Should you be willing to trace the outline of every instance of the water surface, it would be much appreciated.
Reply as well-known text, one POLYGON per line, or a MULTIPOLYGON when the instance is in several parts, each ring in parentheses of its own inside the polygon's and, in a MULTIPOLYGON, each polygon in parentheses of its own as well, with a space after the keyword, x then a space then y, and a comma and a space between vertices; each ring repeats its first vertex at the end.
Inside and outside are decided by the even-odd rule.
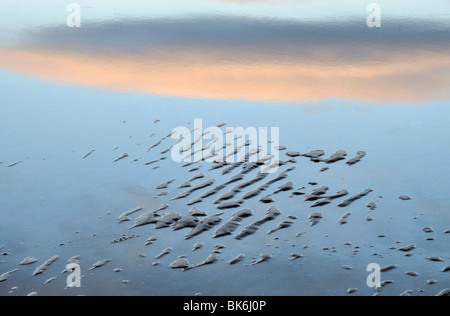
MULTIPOLYGON (((221 295, 345 295, 348 288, 358 288, 359 295, 372 295, 376 292, 366 285, 368 263, 399 266, 382 277, 395 283, 383 289, 382 295, 399 295, 409 289, 416 295, 433 295, 450 286, 450 277, 441 270, 450 263, 449 242, 450 216, 448 212, 449 136, 449 62, 448 2, 442 1, 423 7, 413 0, 405 11, 394 5, 386 9, 381 30, 367 28, 365 6, 337 6, 334 1, 260 2, 207 1, 193 1, 172 11, 161 3, 109 8, 104 2, 80 2, 86 15, 80 30, 65 27, 67 13, 61 4, 21 6, 5 0, 0 7, 7 17, 20 10, 18 19, 5 18, 0 26, 0 110, 0 215, 0 253, 0 274, 17 268, 21 269, 0 285, 0 295, 8 295, 13 286, 20 287, 12 295, 25 295, 35 291, 40 295, 221 295), (241 169, 222 176, 221 169, 210 171, 208 162, 193 174, 170 158, 146 167, 145 163, 164 156, 160 152, 175 142, 168 139, 147 153, 147 148, 179 126, 192 127, 193 120, 201 117, 205 128, 224 122, 231 127, 280 127, 280 144, 302 153, 321 148, 327 157, 341 148, 347 151, 351 159, 360 149, 368 152, 361 162, 351 167, 341 161, 331 165, 329 171, 319 172, 324 163, 315 164, 304 157, 279 169, 296 166, 285 181, 269 187, 267 195, 288 180, 307 193, 320 186, 328 185, 331 194, 346 188, 352 196, 370 187, 374 192, 344 209, 337 206, 342 199, 316 209, 301 196, 290 198, 290 191, 274 195, 275 204, 262 204, 257 197, 246 201, 241 208, 250 208, 254 215, 243 220, 235 233, 264 216, 269 206, 276 206, 283 214, 240 242, 231 236, 213 239, 215 228, 187 241, 183 238, 187 230, 156 229, 151 225, 129 230, 130 222, 118 225, 116 218, 123 212, 141 206, 147 211, 167 203, 170 210, 186 215, 191 207, 185 204, 210 188, 200 190, 185 199, 170 200, 184 190, 176 187, 198 173, 205 173, 204 180, 213 179, 220 185, 241 169), (210 255, 218 243, 225 245, 217 263, 183 272, 168 268, 179 255, 186 255, 190 263, 200 263, 210 255), (82 288, 66 290, 66 275, 60 275, 68 259, 81 254, 82 288), (44 275, 32 277, 34 269, 55 254, 61 257, 44 275), (289 215, 297 217, 290 228, 266 235, 289 215), (272 260, 255 266, 250 263, 262 253, 272 254, 272 260), (308 218, 312 212, 323 212, 323 219, 313 228, 308 218), (118 244, 109 243, 123 234, 137 234, 141 236, 118 244), (88 271, 92 264, 107 257, 113 260, 96 271, 88 271), (17 265, 27 256, 37 257, 39 263, 26 267, 17 265), (410 258, 397 249, 412 244, 417 245, 410 258), (227 262, 243 252, 246 256, 242 263, 231 266, 227 262), (157 191, 156 186, 170 179, 177 179, 166 189, 157 191), (168 246, 173 252, 159 260, 153 258, 168 246), (352 213, 345 226, 337 222, 347 211, 352 213), (145 248, 145 240, 155 234, 159 239, 145 248), (377 200, 378 208, 370 213, 366 204, 377 200), (200 240, 205 246, 195 253, 191 247, 200 240), (291 252, 301 253, 303 258, 291 261, 291 252), (439 256, 444 262, 430 262, 426 257, 439 256), (116 163, 112 162, 124 152, 130 156, 116 163), (56 282, 44 286, 46 280, 56 275, 56 282), (398 196, 408 194, 413 200, 401 201, 398 196), (435 232, 427 235, 422 228, 431 226, 435 232), (406 275, 407 270, 419 273, 418 278, 406 275), (436 285, 427 285, 429 278, 439 281, 436 285), (95 152, 86 159, 81 158, 95 148, 95 152), (352 266, 354 270, 343 270, 342 265, 352 266), (114 273, 113 268, 122 268, 124 272, 114 273), (156 195, 167 190, 167 196, 156 195)), ((195 206, 211 215, 221 212, 212 202, 235 184, 195 206)), ((237 210, 224 210, 224 223, 237 210)), ((248 187, 238 197, 257 187, 260 183, 248 187)), ((254 178, 256 170, 246 175, 244 181, 254 178)))

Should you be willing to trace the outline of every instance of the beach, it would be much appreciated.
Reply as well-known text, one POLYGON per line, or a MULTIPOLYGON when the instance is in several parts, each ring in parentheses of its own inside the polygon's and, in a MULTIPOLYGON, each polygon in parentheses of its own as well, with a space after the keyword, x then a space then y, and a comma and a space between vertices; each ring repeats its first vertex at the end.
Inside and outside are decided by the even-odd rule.
POLYGON ((316 22, 236 17, 197 16, 186 13, 184 17, 89 20, 78 31, 53 23, 16 34, 14 41, 0 41, 0 216, 0 296, 99 296, 339 296, 406 295, 421 296, 448 295, 450 258, 449 165, 448 26, 440 20, 432 26, 417 18, 410 26, 399 20, 388 23, 368 42, 372 30, 354 20, 337 26, 316 22), (382 279, 373 287, 369 281, 372 266, 382 279), (75 270, 82 278, 73 275, 79 286, 69 286, 68 278, 75 270))

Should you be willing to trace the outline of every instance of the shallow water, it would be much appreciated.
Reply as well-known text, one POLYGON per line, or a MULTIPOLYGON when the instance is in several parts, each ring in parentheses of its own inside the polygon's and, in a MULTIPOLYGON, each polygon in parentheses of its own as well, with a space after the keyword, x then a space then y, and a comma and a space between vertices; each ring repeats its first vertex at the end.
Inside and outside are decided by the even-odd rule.
MULTIPOLYGON (((155 229, 153 225, 128 230, 132 222, 118 224, 116 218, 125 211, 142 205, 147 211, 168 203, 168 210, 186 214, 191 207, 184 205, 190 199, 170 200, 185 189, 176 188, 193 175, 169 159, 159 162, 161 168, 154 170, 143 162, 159 158, 159 150, 145 152, 154 139, 147 137, 155 131, 155 138, 164 136, 176 126, 185 126, 196 117, 205 117, 203 101, 172 100, 52 86, 3 72, 2 76, 15 79, 2 95, 3 113, 1 125, 4 131, 1 162, 23 160, 21 164, 11 168, 1 165, 2 219, 1 226, 3 250, 11 255, 2 257, 1 271, 12 271, 26 256, 34 256, 42 263, 54 255, 62 257, 44 275, 32 278, 35 266, 23 267, 7 282, 0 284, 3 296, 14 286, 20 286, 14 295, 23 295, 36 290, 41 295, 61 294, 192 295, 199 293, 217 295, 274 295, 345 294, 349 287, 359 288, 358 294, 369 295, 375 291, 365 286, 367 264, 374 262, 383 266, 394 264, 400 267, 385 276, 396 282, 383 290, 384 294, 399 294, 408 289, 425 289, 424 294, 435 294, 450 283, 449 275, 440 271, 449 260, 448 234, 444 234, 450 222, 447 196, 449 167, 445 160, 448 149, 435 140, 448 132, 446 104, 423 107, 402 107, 352 106, 339 102, 330 102, 330 110, 311 114, 304 108, 293 105, 278 106, 275 115, 273 105, 227 102, 228 116, 223 113, 225 104, 221 101, 209 102, 208 106, 218 110, 208 112, 205 120, 213 126, 218 122, 227 121, 229 126, 282 126, 281 143, 288 148, 305 152, 319 147, 331 154, 341 147, 352 153, 362 149, 369 153, 357 165, 349 166, 343 161, 330 165, 330 170, 320 173, 321 165, 300 157, 288 179, 308 193, 320 185, 328 185, 332 194, 344 188, 354 195, 370 187, 374 192, 345 208, 336 206, 343 198, 323 207, 309 208, 315 202, 305 202, 303 196, 289 198, 290 192, 282 192, 273 196, 282 215, 264 225, 253 235, 239 241, 230 236, 212 239, 216 227, 189 240, 183 240, 187 230, 155 229), (183 272, 171 270, 169 266, 179 255, 186 255, 190 263, 200 263, 210 255, 218 242, 226 245, 215 264, 183 272), (59 274, 65 268, 66 260, 81 254, 83 288, 64 291, 66 278, 59 274), (292 226, 267 236, 267 233, 290 215, 298 217, 292 226), (388 249, 411 244, 418 246, 411 257, 405 257, 403 252, 388 249), (157 186, 170 179, 176 179, 166 190, 169 195, 156 198, 157 186), (249 264, 262 253, 270 253, 274 259, 254 267, 249 264), (310 227, 308 216, 317 210, 324 214, 318 226, 310 227), (116 244, 109 243, 123 234, 137 234, 142 236, 116 244), (106 267, 87 271, 96 261, 112 258, 106 267), (242 263, 231 266, 226 263, 242 252, 246 256, 242 263), (375 220, 366 222, 369 211, 365 204, 376 200, 378 207, 369 214, 375 220), (173 248, 172 253, 158 260, 153 258, 168 246, 173 248), (352 213, 346 225, 338 225, 339 218, 348 211, 352 213), (421 230, 428 226, 434 229, 434 241, 424 240, 430 236, 421 230), (431 256, 441 256, 446 262, 436 264, 425 259, 431 256), (65 102, 48 102, 56 95, 69 95, 65 102), (131 157, 114 164, 118 153, 127 152, 131 157), (159 238, 154 244, 144 247, 145 240, 154 234, 159 238), (192 246, 199 241, 206 243, 202 249, 192 253, 192 246), (29 90, 26 96, 18 92, 18 81, 29 90), (290 262, 291 252, 300 252, 304 257, 290 262), (407 271, 416 271, 421 275, 414 279, 403 274, 407 271), (161 101, 177 111, 172 112, 158 106, 161 101), (427 279, 437 279, 439 283, 430 287, 426 284, 427 279), (403 201, 397 197, 407 193, 413 200, 403 201), (58 279, 49 285, 42 284, 53 275, 58 279), (96 152, 86 159, 81 158, 94 147, 96 152), (351 271, 342 270, 343 265, 353 266, 351 271), (125 269, 120 273, 113 273, 114 268, 125 269), (242 114, 234 118, 233 109, 242 114), (312 181, 318 182, 317 186, 307 185, 312 181), (353 255, 356 245, 360 252, 353 255), (383 233, 387 238, 376 238, 383 233), (162 264, 152 266, 156 260, 162 264), (148 256, 139 258, 141 252, 148 256), (69 96, 76 92, 76 99, 69 96), (161 122, 153 124, 157 117, 161 122)), ((236 234, 249 224, 263 217, 269 206, 254 198, 245 201, 242 207, 250 208, 255 215, 242 220, 236 234)), ((220 213, 212 202, 218 197, 211 196, 195 206, 210 215, 220 213)), ((207 171, 207 164, 200 171, 221 184, 230 178, 219 170, 207 171)), ((227 222, 235 211, 227 209, 222 217, 227 222)), ((160 148, 165 148, 172 142, 169 138, 160 148)), ((244 177, 251 180, 256 170, 244 177)), ((251 190, 259 184, 255 184, 240 194, 251 190)), ((274 184, 267 192, 277 190, 274 184)), ((133 221, 140 213, 131 215, 133 221)))
POLYGON ((344 26, 343 45, 330 34, 322 44, 319 40, 329 26, 317 22, 310 34, 297 43, 295 26, 308 28, 303 22, 273 23, 274 33, 257 32, 256 26, 234 37, 214 38, 214 34, 231 35, 236 25, 249 25, 252 20, 236 14, 239 18, 181 20, 167 28, 167 20, 126 19, 100 24, 89 24, 73 39, 81 45, 71 47, 64 34, 69 31, 51 21, 35 23, 48 26, 43 30, 9 26, 18 32, 14 42, 3 43, 0 52, 0 132, 0 246, 0 275, 19 268, 0 284, 0 295, 26 295, 34 291, 41 295, 287 295, 347 295, 348 289, 357 288, 355 295, 373 295, 376 291, 366 285, 367 266, 372 263, 398 267, 382 274, 382 279, 395 281, 383 288, 382 295, 399 295, 410 289, 414 295, 434 295, 450 286, 450 275, 441 270, 450 264, 449 238, 450 220, 448 191, 449 157, 448 58, 448 28, 436 17, 438 27, 426 29, 430 37, 419 37, 420 22, 393 35, 389 24, 372 45, 361 44, 361 51, 349 56, 348 44, 367 33, 344 26), (254 179, 259 169, 255 169, 194 206, 210 215, 222 213, 222 222, 187 241, 185 235, 189 228, 174 231, 170 228, 156 229, 153 224, 129 230, 139 215, 165 204, 170 207, 158 213, 175 212, 185 216, 192 207, 185 204, 240 172, 241 166, 222 176, 223 168, 211 170, 212 164, 204 162, 185 167, 171 159, 170 153, 159 154, 175 142, 167 137, 155 148, 146 150, 177 127, 192 129, 194 120, 202 118, 204 128, 226 122, 229 127, 280 127, 281 161, 292 159, 285 153, 295 151, 302 153, 322 149, 325 159, 341 149, 347 151, 346 159, 331 164, 311 162, 309 158, 299 156, 262 180, 247 187, 230 200, 234 202, 294 165, 287 178, 273 184, 257 196, 243 201, 239 208, 219 210, 214 201, 238 184, 254 179), (279 94, 277 80, 291 77, 278 77, 278 63, 299 63, 297 54, 306 45, 312 49, 304 53, 309 63, 298 66, 316 70, 326 81, 309 82, 307 91, 301 89, 304 73, 292 78, 294 84, 279 94), (332 69, 321 67, 335 60, 339 69, 356 69, 378 60, 384 66, 362 76, 374 76, 374 80, 357 83, 359 74, 340 87, 332 69), (305 195, 289 196, 295 191, 307 194, 322 186, 328 186, 327 197, 345 189, 349 195, 331 200, 331 204, 310 208, 316 201, 305 201, 305 195), (81 255, 82 288, 66 289, 66 275, 61 274, 69 259, 81 255), (237 211, 248 207, 254 215, 242 219, 232 235, 213 239, 215 231, 237 211), (282 211, 276 218, 263 224, 255 233, 241 240, 234 239, 248 225, 264 218, 271 205, 282 211), (183 254, 191 265, 200 264, 214 252, 217 244, 222 244, 217 262, 182 271, 169 266, 183 254), (193 180, 191 189, 205 181, 216 180, 212 186, 200 189, 181 199, 171 200, 188 189, 177 187, 200 173, 206 177, 193 180), (398 63, 403 59, 409 62, 415 57, 403 45, 421 53, 423 65, 408 81, 409 72, 398 63), (215 27, 207 37, 197 37, 195 32, 183 42, 178 25, 188 26, 194 31, 206 25, 215 27), (248 59, 261 61, 262 68, 232 73, 219 59, 226 58, 237 67, 249 65, 248 59), (274 203, 261 203, 260 198, 272 193, 291 180, 295 189, 273 194, 274 203), (153 42, 162 51, 130 57, 130 47, 148 49, 153 42), (32 278, 34 270, 55 255, 61 257, 42 274, 32 278), (75 49, 81 60, 95 60, 84 71, 77 72, 77 60, 69 53, 75 49), (338 207, 339 203, 367 189, 374 190, 346 207, 338 207), (134 62, 107 69, 100 76, 100 64, 117 63, 117 58, 134 62), (131 221, 118 224, 117 219, 122 213, 139 207, 144 209, 130 215, 131 221), (148 26, 164 28, 161 38, 144 36, 148 26), (173 64, 175 70, 159 81, 154 71, 173 64), (215 71, 190 86, 200 70, 214 65, 215 71), (209 56, 213 62, 185 68, 192 56, 196 60, 209 56), (388 61, 376 54, 365 56, 372 46, 379 52, 386 48, 391 54, 388 61), (350 166, 344 162, 356 156, 359 150, 368 153, 357 163, 350 166), (313 227, 308 217, 318 211, 324 217, 313 227), (102 41, 105 34, 116 34, 118 41, 104 42, 95 40, 97 34, 102 41), (270 48, 271 41, 290 49, 282 54, 270 48), (25 257, 35 257, 39 262, 24 266, 19 265, 25 257), (256 80, 262 69, 275 70, 260 81, 256 80), (94 263, 111 258, 103 267, 90 271, 94 263), (284 220, 294 224, 270 234, 284 220), (227 263, 242 253, 246 256, 234 266, 227 263), (263 254, 271 254, 271 259, 252 266, 263 254), (176 52, 179 47, 189 49, 192 54, 187 57, 176 52), (169 246, 173 251, 158 259, 154 258, 169 246), (399 248, 416 245, 409 256, 399 248), (127 47, 118 40, 128 37, 134 31, 127 47), (162 68, 146 68, 157 59, 162 68), (159 237, 150 245, 144 246, 150 236, 159 237), (133 238, 113 243, 124 234, 133 238), (372 212, 367 204, 374 201, 378 205, 372 212), (197 242, 205 243, 201 249, 192 251, 197 242), (428 257, 441 257, 443 262, 430 261, 428 257), (405 41, 397 45, 391 43, 403 36, 405 41), (318 47, 325 47, 324 55, 317 55, 318 47), (302 254, 300 258, 291 261, 292 253, 302 254), (423 232, 424 227, 433 227, 434 233, 423 232), (341 225, 339 221, 345 213, 347 224, 341 225), (176 180, 161 188, 156 187, 172 179, 176 180), (396 71, 386 73, 382 73, 385 66, 396 71), (400 195, 408 195, 412 200, 400 200, 400 195), (111 33, 111 29, 122 30, 124 34, 111 33), (408 276, 405 272, 417 272, 417 277, 408 276), (221 50, 225 44, 236 50, 221 50), (128 69, 128 77, 118 76, 128 69), (375 93, 370 83, 378 83, 375 93), (129 156, 115 162, 125 152, 129 156), (287 34, 285 38, 277 39, 278 34, 287 34), (44 285, 53 276, 57 280, 44 285), (52 56, 62 57, 56 63, 52 56), (432 278, 437 284, 426 284, 432 278), (382 39, 388 35, 389 45, 382 39))

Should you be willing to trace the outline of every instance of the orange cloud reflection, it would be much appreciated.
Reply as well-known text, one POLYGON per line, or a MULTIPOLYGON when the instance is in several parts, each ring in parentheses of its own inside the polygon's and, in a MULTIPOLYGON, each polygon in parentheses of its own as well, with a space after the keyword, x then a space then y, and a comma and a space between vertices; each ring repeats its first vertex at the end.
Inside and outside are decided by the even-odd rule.
POLYGON ((353 65, 349 62, 334 64, 314 62, 292 62, 278 63, 269 59, 259 59, 255 63, 234 61, 222 63, 203 56, 180 56, 163 60, 147 56, 139 56, 101 57, 94 55, 72 53, 64 51, 50 51, 38 49, 0 48, 0 67, 24 74, 52 81, 79 84, 92 87, 124 92, 136 92, 176 97, 234 99, 257 101, 298 102, 337 98, 375 102, 413 103, 449 99, 449 77, 450 61, 446 53, 412 52, 407 56, 390 56, 388 62, 363 62, 353 65))

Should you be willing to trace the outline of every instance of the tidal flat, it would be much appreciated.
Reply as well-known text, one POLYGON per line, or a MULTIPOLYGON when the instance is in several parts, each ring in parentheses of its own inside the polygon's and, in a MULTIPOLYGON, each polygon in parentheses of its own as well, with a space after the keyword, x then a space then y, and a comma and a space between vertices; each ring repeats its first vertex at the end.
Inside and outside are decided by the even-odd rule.
MULTIPOLYGON (((242 106, 239 102, 228 104, 214 103, 215 111, 202 113, 203 101, 171 100, 167 106, 178 108, 181 114, 173 116, 172 110, 147 104, 162 102, 157 97, 131 96, 114 95, 114 105, 103 100, 110 92, 99 93, 81 89, 76 94, 87 101, 81 105, 74 101, 62 105, 37 92, 45 86, 57 94, 70 93, 66 87, 48 87, 41 82, 17 76, 16 80, 25 82, 31 91, 28 96, 19 95, 13 88, 1 97, 4 110, 14 121, 2 119, 1 125, 6 134, 0 139, 3 149, 0 159, 7 163, 0 165, 1 221, 0 295, 177 295, 341 295, 372 295, 377 292, 366 285, 366 266, 377 262, 382 268, 382 278, 392 280, 378 295, 399 295, 408 291, 413 295, 437 295, 449 287, 449 222, 446 173, 450 166, 439 162, 448 150, 432 140, 447 129, 442 116, 449 111, 445 106, 415 107, 372 107, 363 111, 356 106, 338 104, 317 114, 299 106, 247 105, 238 118, 233 115, 233 109, 242 106), (193 162, 190 167, 200 167, 196 176, 156 147, 147 152, 152 133, 164 139, 176 126, 193 127, 189 122, 203 116, 205 123, 214 126, 226 120, 228 126, 280 126, 280 143, 289 150, 280 152, 280 161, 288 161, 274 173, 261 176, 262 167, 273 164, 270 160, 256 164, 244 161, 223 172, 231 164, 213 168, 214 163, 193 162), (66 288, 67 261, 75 256, 82 270, 82 288, 66 288), (431 131, 425 123, 410 124, 416 117, 426 117, 436 127, 431 131), (350 154, 343 159, 312 161, 310 157, 343 157, 343 150, 350 154), (129 156, 116 161, 118 150, 127 152, 129 156), (157 160, 160 168, 152 169, 145 162, 157 160), (193 195, 202 197, 194 206, 189 205, 193 195), (32 106, 37 102, 48 104, 39 111, 32 106), (363 150, 366 155, 356 163, 354 157, 363 150), (231 209, 219 207, 229 202, 238 204, 231 209), (301 154, 288 162, 292 150, 301 154), (7 166, 18 159, 23 162, 13 168, 7 166), (392 133, 393 119, 398 132, 392 133), (22 114, 33 112, 33 119, 22 114), (407 193, 410 199, 398 199, 407 193), (163 188, 168 195, 158 195, 163 188), (326 164, 329 170, 321 172, 326 164)), ((174 144, 176 139, 166 138, 160 144, 165 148, 174 144)))
POLYGON ((246 1, 176 0, 125 1, 82 1, 79 27, 67 24, 67 4, 57 1, 37 1, 31 6, 24 0, 1 0, 0 29, 0 296, 155 295, 267 296, 272 295, 373 296, 449 296, 450 281, 449 142, 450 128, 449 86, 450 62, 449 1, 434 0, 432 5, 419 0, 379 1, 381 11, 369 13, 359 0, 337 1, 246 1), (381 278, 377 288, 368 281, 370 267, 380 267, 381 278), (371 25, 370 19, 381 19, 381 25, 371 25))

